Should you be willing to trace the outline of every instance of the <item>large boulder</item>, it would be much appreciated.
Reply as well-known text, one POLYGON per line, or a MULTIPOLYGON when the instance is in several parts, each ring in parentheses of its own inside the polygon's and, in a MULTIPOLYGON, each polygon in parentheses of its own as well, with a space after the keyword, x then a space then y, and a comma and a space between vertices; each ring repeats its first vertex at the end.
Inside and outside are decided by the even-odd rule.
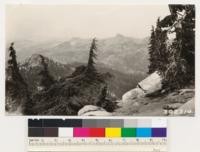
POLYGON ((144 94, 150 94, 155 92, 161 89, 162 87, 162 79, 160 75, 159 76, 158 72, 155 72, 153 73, 146 78, 140 82, 139 82, 137 87, 141 89, 146 93, 144 94))
POLYGON ((143 90, 139 88, 134 88, 136 89, 133 89, 125 93, 122 97, 122 102, 128 102, 128 101, 136 99, 140 97, 144 97, 145 94, 143 90))
POLYGON ((93 112, 88 112, 82 115, 83 116, 112 116, 112 114, 108 112, 104 111, 91 111, 93 112))
POLYGON ((153 73, 146 78, 140 82, 138 84, 136 88, 129 91, 125 93, 122 97, 122 101, 123 103, 127 102, 131 100, 133 101, 135 99, 146 96, 147 95, 155 92, 161 89, 162 85, 162 79, 158 73, 159 72, 155 72, 153 73))
POLYGON ((83 108, 78 111, 78 116, 111 116, 112 114, 104 110, 103 108, 92 105, 87 105, 83 107, 83 108))

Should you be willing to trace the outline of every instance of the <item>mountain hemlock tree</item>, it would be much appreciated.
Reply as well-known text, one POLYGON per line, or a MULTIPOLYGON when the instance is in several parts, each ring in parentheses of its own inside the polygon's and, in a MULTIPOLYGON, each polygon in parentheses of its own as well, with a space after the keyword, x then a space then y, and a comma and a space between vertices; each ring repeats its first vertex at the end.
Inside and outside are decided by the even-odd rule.
POLYGON ((41 77, 39 83, 38 89, 39 91, 43 90, 47 90, 54 82, 54 81, 53 77, 49 74, 47 62, 46 64, 45 59, 42 55, 41 57, 41 63, 43 67, 43 68, 39 73, 39 74, 41 77))
POLYGON ((157 19, 157 20, 155 32, 155 40, 156 38, 155 47, 155 63, 154 63, 156 67, 156 71, 157 71, 162 75, 164 68, 164 67, 166 63, 166 44, 165 46, 166 42, 166 34, 162 29, 160 24, 161 24, 160 18, 157 19))
POLYGON ((186 81, 194 81, 195 69, 195 9, 194 5, 186 5, 185 7, 186 15, 181 23, 182 29, 180 35, 180 37, 182 45, 181 57, 185 59, 187 66, 186 73, 187 71, 187 76, 186 81))
POLYGON ((150 39, 149 42, 149 48, 148 46, 149 54, 149 63, 150 61, 149 65, 148 70, 149 68, 148 74, 150 74, 154 72, 154 70, 155 72, 157 67, 156 66, 156 56, 155 49, 156 51, 155 47, 156 43, 156 38, 155 33, 154 26, 152 26, 150 39))
POLYGON ((148 73, 150 74, 156 71, 158 71, 161 75, 166 68, 166 65, 168 61, 167 57, 168 55, 166 42, 167 38, 167 32, 162 30, 160 24, 160 18, 158 18, 157 21, 155 30, 154 31, 154 27, 152 27, 150 40, 149 45, 149 56, 150 56, 149 60, 150 62, 149 67, 149 71, 148 73))
POLYGON ((163 32, 162 30, 159 36, 160 43, 159 48, 160 46, 159 51, 160 52, 159 55, 158 60, 158 64, 159 66, 157 68, 158 72, 163 76, 167 68, 167 65, 169 61, 169 53, 167 47, 167 31, 163 30, 163 32))
POLYGON ((95 60, 97 57, 97 53, 96 55, 97 48, 96 44, 97 40, 94 38, 92 41, 90 48, 89 55, 88 63, 87 66, 86 71, 86 75, 90 77, 90 78, 93 77, 97 76, 97 74, 98 74, 96 69, 95 66, 95 60))
POLYGON ((19 71, 19 68, 17 62, 16 56, 16 52, 14 48, 14 43, 12 42, 8 50, 9 52, 9 58, 7 63, 6 74, 6 110, 9 111, 15 111, 21 104, 21 109, 24 114, 25 105, 27 102, 30 106, 29 100, 30 98, 29 96, 28 87, 26 83, 23 79, 19 71))
POLYGON ((194 84, 195 66, 195 9, 194 5, 169 5, 171 16, 167 16, 168 18, 168 22, 170 18, 170 23, 166 23, 166 18, 162 20, 165 21, 162 25, 164 27, 171 26, 169 30, 174 29, 174 31, 169 32, 173 32, 177 35, 176 36, 171 45, 168 49, 169 54, 168 59, 169 61, 166 66, 167 67, 164 73, 163 78, 163 87, 168 89, 171 90, 175 89, 179 89, 191 84, 194 84))
POLYGON ((154 60, 155 70, 158 71, 158 70, 161 65, 161 37, 162 31, 160 25, 160 18, 158 18, 157 21, 155 31, 155 44, 154 57, 155 59, 154 60))
POLYGON ((19 74, 19 70, 16 57, 16 52, 14 48, 14 42, 12 42, 9 48, 9 58, 7 63, 8 63, 7 67, 8 77, 6 77, 10 80, 15 81, 19 81, 24 84, 25 84, 25 83, 20 73, 19 74))

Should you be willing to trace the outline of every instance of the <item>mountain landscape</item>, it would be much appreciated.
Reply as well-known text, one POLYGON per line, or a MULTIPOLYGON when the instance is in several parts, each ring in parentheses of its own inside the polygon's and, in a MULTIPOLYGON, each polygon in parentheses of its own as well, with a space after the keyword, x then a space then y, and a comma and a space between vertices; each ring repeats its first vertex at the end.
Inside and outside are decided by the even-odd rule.
MULTIPOLYGON (((107 67, 106 65, 102 64, 98 64, 97 67, 98 71, 103 74, 103 75, 105 79, 108 84, 109 89, 116 98, 121 98, 122 95, 127 91, 136 86, 139 81, 143 79, 146 75, 147 74, 139 73, 140 72, 132 73, 123 73, 113 69, 107 67), (133 83, 128 83, 131 81, 133 83)), ((37 73, 39 73, 43 67, 41 63, 42 59, 43 56, 39 54, 33 54, 32 56, 24 61, 23 64, 20 64, 20 72, 23 77, 29 85, 29 89, 34 92, 37 90, 38 82, 41 76, 37 73)), ((56 62, 46 57, 44 57, 48 67, 50 73, 56 81, 61 81, 66 78, 70 77, 72 73, 76 70, 76 68, 82 65, 86 65, 83 63, 78 63, 64 64, 56 62)))
MULTIPOLYGON (((102 39, 98 39, 98 58, 97 63, 106 65, 115 70, 120 71, 124 73, 134 73, 138 72, 143 74, 147 73, 148 65, 148 53, 147 48, 148 42, 148 38, 141 39, 137 39, 117 34, 116 36, 108 38, 102 39), (139 57, 142 60, 138 60, 139 57)), ((43 43, 37 46, 30 43, 30 41, 24 42, 24 46, 18 45, 18 55, 19 61, 22 62, 33 54, 33 51, 43 55, 55 61, 65 64, 69 64, 78 62, 81 63, 86 63, 88 58, 88 48, 90 47, 91 39, 73 38, 67 41, 59 42, 57 44, 49 42, 43 43)), ((16 45, 17 48, 17 42, 16 45)))
MULTIPOLYGON (((121 96, 130 89, 137 86, 137 83, 146 77, 147 62, 137 63, 137 59, 142 57, 147 58, 148 54, 146 49, 147 43, 145 39, 143 40, 126 37, 122 35, 118 35, 114 37, 97 41, 98 50, 96 51, 98 58, 95 65, 98 72, 97 78, 89 78, 85 72, 87 69, 88 51, 90 47, 91 40, 78 38, 73 38, 67 41, 57 44, 52 47, 48 46, 49 43, 34 45, 28 41, 16 43, 15 49, 19 50, 17 56, 19 60, 18 66, 19 68, 19 73, 27 84, 27 88, 31 94, 27 93, 27 96, 31 96, 29 101, 24 103, 18 103, 19 106, 21 104, 28 108, 28 113, 23 109, 24 113, 31 114, 37 114, 76 115, 79 109, 86 105, 90 104, 94 105, 99 104, 98 101, 101 96, 101 92, 106 89, 106 99, 103 99, 104 101, 102 106, 109 111, 113 111, 117 105, 116 100, 120 100, 121 96), (51 77, 50 79, 51 83, 47 90, 41 90, 41 82, 44 78, 44 70, 46 69, 51 77), (137 67, 132 68, 131 64, 137 67), (134 57, 129 57, 134 53, 134 57), (112 48, 115 48, 114 52, 112 48), (39 51, 33 51, 38 49, 39 51), (37 54, 32 53, 37 52, 37 54)), ((9 103, 7 107, 10 107, 9 103)), ((12 107, 10 110, 13 111, 12 107)))
POLYGON ((158 116, 169 115, 182 115, 193 116, 195 111, 194 107, 195 81, 195 7, 192 5, 169 5, 170 14, 162 19, 158 18, 155 27, 152 26, 150 37, 141 39, 137 39, 118 34, 113 37, 109 37, 101 39, 85 39, 77 37, 69 39, 52 41, 34 42, 30 40, 12 42, 8 45, 6 60, 6 112, 20 111, 23 115, 62 115, 107 116, 130 115, 146 116, 154 115, 158 116))

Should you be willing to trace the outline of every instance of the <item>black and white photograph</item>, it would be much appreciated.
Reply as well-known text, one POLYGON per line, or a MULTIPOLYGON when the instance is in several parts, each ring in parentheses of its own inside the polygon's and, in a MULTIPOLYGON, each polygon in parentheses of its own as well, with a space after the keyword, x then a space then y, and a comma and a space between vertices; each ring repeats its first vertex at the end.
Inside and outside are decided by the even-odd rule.
POLYGON ((5 96, 5 109, 6 115, 30 115, 95 116, 181 116, 195 116, 195 110, 195 5, 190 4, 134 5, 106 4, 108 5, 69 4, 65 5, 25 4, 12 4, 6 5, 5 14, 6 57, 5 58, 5 83, 6 87, 5 96))

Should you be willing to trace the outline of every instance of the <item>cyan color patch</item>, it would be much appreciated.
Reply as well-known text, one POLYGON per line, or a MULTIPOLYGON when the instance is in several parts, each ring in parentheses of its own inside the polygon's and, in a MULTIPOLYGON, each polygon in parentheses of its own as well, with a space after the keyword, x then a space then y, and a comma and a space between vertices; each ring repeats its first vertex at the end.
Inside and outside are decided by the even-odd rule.
POLYGON ((152 137, 152 129, 150 128, 136 128, 136 137, 152 137))

